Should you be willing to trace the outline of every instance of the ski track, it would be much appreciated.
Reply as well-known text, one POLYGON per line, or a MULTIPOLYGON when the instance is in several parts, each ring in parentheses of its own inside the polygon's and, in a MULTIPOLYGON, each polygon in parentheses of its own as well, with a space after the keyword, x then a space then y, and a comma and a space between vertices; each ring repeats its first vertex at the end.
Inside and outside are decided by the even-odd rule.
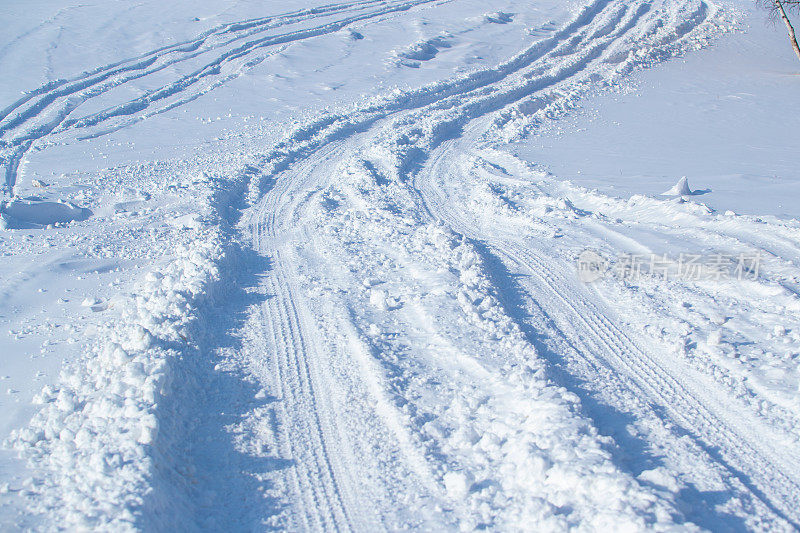
MULTIPOLYGON (((728 524, 787 530, 800 527, 800 464, 782 444, 786 432, 751 409, 737 410, 705 375, 667 353, 659 342, 625 330, 621 317, 603 295, 565 274, 571 265, 547 239, 504 231, 504 220, 485 222, 481 212, 459 204, 476 181, 474 161, 480 161, 510 177, 533 174, 522 162, 490 151, 492 135, 504 139, 523 135, 569 108, 576 95, 612 83, 632 70, 692 48, 714 33, 718 9, 708 2, 598 0, 585 7, 572 21, 500 65, 319 117, 289 134, 284 141, 251 161, 247 207, 238 225, 256 252, 269 259, 271 267, 259 275, 263 302, 250 307, 240 362, 274 399, 274 434, 259 434, 254 420, 249 432, 289 464, 260 478, 276 487, 271 494, 284 504, 272 518, 277 527, 295 530, 386 530, 412 526, 433 528, 518 526, 523 522, 503 521, 517 509, 513 494, 495 510, 496 524, 465 502, 453 502, 444 476, 461 460, 425 436, 408 410, 419 382, 440 380, 467 391, 464 373, 477 382, 502 374, 514 357, 492 363, 472 357, 454 341, 448 348, 458 355, 458 370, 446 369, 446 358, 436 357, 419 367, 389 364, 377 348, 368 346, 356 294, 309 296, 310 279, 346 279, 357 275, 336 252, 350 243, 320 231, 313 214, 326 195, 346 191, 330 205, 349 203, 357 213, 375 212, 399 232, 443 226, 480 250, 486 264, 500 263, 488 275, 511 320, 550 367, 557 383, 587 402, 607 402, 607 408, 653 424, 644 437, 648 454, 683 459, 718 475, 726 490, 742 500, 739 520, 728 524), (347 184, 352 168, 359 168, 375 182, 370 186, 347 184), (393 496, 396 490, 410 506, 403 516, 393 496)), ((0 112, 0 140, 7 188, 13 192, 19 164, 31 149, 73 135, 88 139, 186 103, 231 80, 285 46, 436 1, 373 1, 342 3, 223 25, 190 40, 42 86, 0 112), (203 62, 199 69, 136 99, 79 117, 81 105, 126 83, 193 59, 203 62), (262 37, 264 32, 304 23, 312 26, 262 37), (320 18, 343 16, 315 25, 320 18)), ((747 244, 771 254, 787 268, 798 265, 798 244, 790 230, 771 225, 768 233, 698 221, 688 232, 695 242, 747 244)), ((576 222, 564 230, 576 242, 592 243, 616 232, 610 225, 576 222)), ((557 186, 527 176, 524 183, 534 195, 556 200, 563 196, 557 186)), ((414 254, 398 245, 397 260, 402 277, 416 270, 414 254)), ((721 516, 715 509, 694 509, 685 518, 714 526, 721 516)), ((418 326, 409 313, 383 309, 384 317, 411 330, 418 326)), ((636 486, 635 469, 614 458, 615 473, 636 486)), ((669 524, 659 507, 639 527, 669 524)), ((677 516, 674 494, 652 496, 677 516)), ((590 421, 603 433, 611 422, 599 415, 590 421)), ((447 330, 432 323, 430 331, 446 339, 447 330)), ((382 243, 363 239, 376 255, 382 243)), ((329 221, 338 221, 337 207, 330 207, 329 221)), ((480 393, 492 396, 491 383, 480 393)))
POLYGON ((162 113, 189 102, 239 76, 282 49, 286 44, 336 32, 352 24, 407 10, 435 0, 394 1, 374 0, 330 5, 324 7, 227 24, 203 33, 194 40, 163 47, 135 58, 98 68, 71 79, 53 81, 27 94, 0 112, 0 160, 5 168, 6 190, 12 193, 20 162, 35 143, 52 142, 52 136, 64 132, 95 127, 113 120, 122 119, 120 123, 93 133, 79 134, 78 138, 91 138, 106 134, 156 114, 162 113), (85 103, 129 82, 160 72, 168 67, 200 57, 203 65, 189 74, 127 102, 78 118, 70 117, 85 103), (352 11, 356 14, 308 28, 256 38, 258 34, 279 28, 340 14, 347 14, 352 11), (147 111, 154 104, 174 96, 180 97, 157 110, 147 111), (207 79, 207 86, 194 87, 207 79))

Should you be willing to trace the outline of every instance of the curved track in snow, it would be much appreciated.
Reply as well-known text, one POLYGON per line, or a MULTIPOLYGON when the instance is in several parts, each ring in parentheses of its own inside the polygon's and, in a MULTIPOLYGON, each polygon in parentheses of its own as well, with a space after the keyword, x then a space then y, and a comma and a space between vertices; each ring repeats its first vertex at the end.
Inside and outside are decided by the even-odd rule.
MULTIPOLYGON (((253 476, 271 505, 247 504, 257 524, 294 530, 498 529, 634 528, 664 530, 676 527, 791 530, 800 527, 800 463, 790 451, 798 439, 794 415, 776 399, 763 400, 739 377, 711 372, 680 331, 698 319, 668 306, 671 300, 687 301, 693 309, 746 299, 731 289, 671 285, 637 293, 612 283, 584 286, 573 273, 574 251, 619 242, 644 249, 635 232, 656 234, 673 243, 761 250, 781 266, 767 283, 789 308, 798 300, 786 272, 800 260, 791 227, 745 220, 734 227, 718 216, 650 199, 640 206, 559 183, 498 149, 500 141, 524 136, 544 121, 554 120, 586 92, 608 86, 635 69, 701 46, 720 30, 720 9, 702 0, 595 0, 559 29, 545 29, 510 60, 416 89, 399 91, 303 124, 249 164, 247 206, 237 224, 250 246, 270 263, 254 273, 258 302, 247 308, 247 321, 231 334, 241 339, 241 349, 225 355, 226 362, 245 370, 270 405, 247 413, 237 430, 253 449, 276 459, 276 467, 258 472, 214 470, 213 476, 253 476), (680 230, 661 223, 667 216, 682 221, 680 230)), ((14 188, 19 161, 28 151, 66 136, 94 137, 179 106, 232 79, 287 45, 436 1, 373 1, 343 3, 221 26, 192 40, 48 85, 30 93, 0 113, 0 144, 8 189, 14 188), (81 105, 122 85, 182 62, 191 72, 130 101, 81 114, 81 105)), ((218 495, 217 507, 235 508, 241 493, 218 495)), ((224 397, 209 397, 203 408, 226 410, 224 397)))
POLYGON ((19 164, 26 153, 40 144, 56 142, 59 136, 74 134, 80 139, 103 135, 187 103, 241 75, 291 43, 335 32, 355 23, 410 9, 433 0, 394 1, 390 0, 370 0, 361 2, 347 2, 226 24, 208 31, 191 40, 163 47, 130 59, 96 68, 73 78, 57 80, 29 92, 0 112, 0 162, 4 170, 6 191, 11 193, 16 182, 19 164), (132 81, 154 76, 172 67, 185 65, 191 72, 132 99, 80 115, 81 107, 132 81), (301 27, 282 31, 284 27, 301 27))
MULTIPOLYGON (((499 258, 508 274, 523 279, 518 283, 531 301, 530 306, 542 315, 536 318, 539 325, 546 324, 551 338, 562 338, 554 344, 571 347, 562 353, 573 353, 578 360, 558 362, 569 368, 577 368, 585 390, 604 396, 604 391, 614 391, 615 399, 604 399, 620 411, 628 413, 636 402, 642 411, 632 413, 637 419, 646 419, 650 411, 662 412, 682 430, 670 440, 684 434, 694 439, 704 461, 721 471, 730 484, 754 498, 754 509, 764 506, 796 526, 798 518, 796 513, 800 484, 798 461, 786 448, 787 435, 771 426, 770 421, 731 402, 725 390, 716 389, 708 378, 675 357, 664 345, 645 336, 626 332, 615 308, 621 303, 604 299, 574 275, 574 258, 550 251, 552 238, 537 239, 527 235, 515 238, 510 231, 504 235, 502 225, 482 229, 481 212, 467 218, 462 210, 453 209, 458 188, 465 185, 456 177, 470 174, 470 164, 482 159, 459 147, 460 140, 439 149, 417 179, 431 213, 470 238, 485 244, 487 252, 499 258)), ((519 176, 525 174, 524 166, 511 158, 487 159, 496 170, 505 162, 517 167, 509 173, 519 176)), ((599 245, 597 238, 590 234, 570 237, 590 248, 599 245)), ((667 441, 656 444, 661 450, 682 449, 684 462, 689 454, 679 443, 667 441)), ((549 195, 542 187, 537 193, 549 195)), ((475 146, 467 141, 462 146, 475 146)), ((563 198, 561 193, 552 197, 563 198)))
MULTIPOLYGON (((480 134, 508 130, 516 121, 523 130, 563 102, 568 105, 570 94, 625 73, 636 64, 629 59, 643 52, 657 57, 703 25, 715 10, 705 3, 632 3, 598 2, 584 11, 573 23, 498 68, 421 93, 404 95, 386 104, 343 117, 327 117, 320 127, 307 130, 293 142, 316 155, 268 155, 262 165, 279 190, 270 190, 245 222, 252 227, 286 225, 290 237, 281 244, 302 247, 314 236, 297 228, 310 220, 308 204, 343 186, 331 182, 330 169, 349 172, 359 164, 380 185, 360 205, 388 204, 423 223, 439 223, 482 245, 489 261, 499 260, 510 276, 521 276, 520 289, 542 315, 534 322, 519 317, 524 330, 548 339, 550 364, 578 374, 562 380, 578 382, 587 402, 596 397, 610 404, 609 411, 623 412, 648 424, 657 419, 658 428, 649 428, 647 455, 669 454, 671 469, 694 468, 714 476, 725 490, 738 495, 742 509, 772 524, 797 524, 798 470, 795 460, 780 440, 765 441, 759 437, 772 431, 767 421, 756 414, 733 413, 723 391, 715 393, 704 376, 663 354, 661 345, 624 331, 610 305, 570 276, 571 260, 548 253, 552 239, 541 241, 504 234, 502 217, 482 227, 482 212, 473 213, 463 205, 465 181, 476 159, 472 151, 488 144, 480 134), (316 156, 330 144, 336 145, 337 158, 316 156), (305 174, 280 169, 285 164, 294 167, 299 159, 305 174), (410 206, 392 198, 399 194, 410 206)), ((714 522, 714 511, 695 508, 696 520, 714 522)), ((271 252, 270 240, 253 239, 264 253, 271 252)), ((594 423, 606 431, 614 431, 601 415, 594 423)), ((574 241, 588 243, 594 240, 575 237, 574 241)), ((420 454, 430 456, 422 443, 420 454)), ((502 169, 489 159, 488 165, 502 169)))

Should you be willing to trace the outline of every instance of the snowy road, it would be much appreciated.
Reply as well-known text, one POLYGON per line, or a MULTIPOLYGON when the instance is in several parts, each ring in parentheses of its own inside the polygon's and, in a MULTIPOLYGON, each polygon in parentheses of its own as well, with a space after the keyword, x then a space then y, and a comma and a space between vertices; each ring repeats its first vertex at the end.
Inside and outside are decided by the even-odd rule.
MULTIPOLYGON (((139 187, 134 199, 116 203, 110 221, 124 228, 149 227, 155 261, 143 261, 121 297, 85 301, 84 308, 117 315, 94 324, 84 357, 76 358, 34 399, 43 406, 24 427, 14 430, 7 443, 29 459, 25 489, 5 484, 4 523, 36 528, 358 531, 399 530, 795 530, 800 528, 800 397, 796 354, 800 348, 800 249, 797 221, 713 211, 694 198, 616 197, 574 185, 510 153, 507 147, 553 125, 589 95, 611 91, 643 69, 713 44, 734 26, 735 8, 701 0, 601 0, 572 4, 510 2, 490 13, 479 2, 370 0, 317 6, 211 25, 200 34, 41 85, 0 112, 0 155, 6 183, 4 217, 10 257, 17 233, 91 227, 107 199, 97 194, 88 208, 31 196, 32 187, 72 192, 68 174, 53 186, 34 182, 36 158, 89 143, 146 141, 148 124, 182 123, 175 113, 204 114, 203 105, 258 88, 281 65, 299 94, 272 98, 270 105, 315 112, 204 139, 189 162, 178 150, 171 160, 117 164, 122 187, 139 187), (762 272, 708 280, 667 279, 655 273, 583 283, 575 259, 587 248, 607 257, 721 253, 765 258, 762 272), (302 90, 317 94, 316 75, 336 101, 309 104, 302 90), (69 219, 54 229, 45 202, 69 219), (354 46, 371 34, 373 47, 360 58, 354 46)), ((124 254, 137 236, 88 236, 86 247, 104 245, 124 254)), ((10 277, 3 289, 23 286, 10 277)))

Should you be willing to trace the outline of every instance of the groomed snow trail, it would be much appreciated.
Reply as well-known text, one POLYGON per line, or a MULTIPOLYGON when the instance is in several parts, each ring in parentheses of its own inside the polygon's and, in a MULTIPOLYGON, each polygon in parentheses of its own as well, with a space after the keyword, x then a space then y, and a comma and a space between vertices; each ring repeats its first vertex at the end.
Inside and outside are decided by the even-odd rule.
MULTIPOLYGON (((690 336, 712 333, 714 308, 736 309, 768 292, 773 299, 726 319, 745 336, 763 322, 782 320, 799 305, 794 270, 800 262, 795 226, 703 211, 701 206, 643 198, 621 201, 556 181, 498 148, 562 114, 586 92, 607 87, 634 70, 703 46, 728 26, 727 12, 704 0, 600 0, 584 5, 563 28, 541 27, 519 53, 505 62, 415 89, 398 90, 302 124, 224 183, 207 200, 220 228, 195 236, 208 244, 177 259, 166 278, 156 275, 136 300, 139 322, 100 351, 109 368, 79 367, 16 442, 47 475, 40 509, 72 526, 159 529, 174 521, 184 527, 305 530, 610 530, 731 529, 792 530, 800 527, 800 465, 790 449, 798 443, 797 406, 755 388, 741 368, 719 369, 717 351, 690 336), (645 250, 645 236, 657 235, 678 248, 760 250, 775 260, 771 277, 744 286, 656 284, 635 290, 611 281, 585 286, 575 276, 574 256, 584 248, 608 250, 614 243, 645 250), (84 426, 100 427, 115 409, 126 416, 114 423, 116 440, 103 449, 83 449, 76 436, 55 431, 79 418, 84 426), (105 374, 128 357, 142 358, 128 384, 146 390, 127 394, 105 374), (212 289, 228 295, 222 306, 203 303, 212 289), (88 374, 96 386, 90 391, 77 384, 88 374), (119 462, 127 466, 122 480, 114 476, 119 462), (94 476, 88 489, 79 483, 88 472, 94 476), (69 511, 58 507, 59 498, 74 503, 69 511), (229 256, 223 263, 214 259, 223 248, 229 256), (243 200, 242 213, 227 207, 243 200)), ((48 85, 27 95, 0 114, 7 189, 13 190, 20 158, 40 142, 100 135, 183 104, 228 81, 282 46, 392 14, 435 8, 443 1, 351 2, 225 25, 184 43, 48 85), (77 116, 83 104, 131 80, 186 61, 192 72, 133 100, 77 116), (259 32, 287 26, 276 35, 259 36, 259 32)))

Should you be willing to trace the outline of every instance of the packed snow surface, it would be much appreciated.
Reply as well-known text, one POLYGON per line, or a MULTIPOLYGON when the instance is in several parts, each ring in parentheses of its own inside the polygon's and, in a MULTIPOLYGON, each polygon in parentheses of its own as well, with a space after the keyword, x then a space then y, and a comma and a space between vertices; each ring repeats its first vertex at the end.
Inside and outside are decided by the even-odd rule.
POLYGON ((356 0, 347 2, 199 0, 82 3, 72 0, 40 0, 0 5, 0 349, 0 528, 41 530, 539 531, 796 530, 800 527, 800 228, 797 207, 800 155, 790 115, 800 105, 800 76, 788 45, 748 3, 698 0, 499 0, 356 0))

